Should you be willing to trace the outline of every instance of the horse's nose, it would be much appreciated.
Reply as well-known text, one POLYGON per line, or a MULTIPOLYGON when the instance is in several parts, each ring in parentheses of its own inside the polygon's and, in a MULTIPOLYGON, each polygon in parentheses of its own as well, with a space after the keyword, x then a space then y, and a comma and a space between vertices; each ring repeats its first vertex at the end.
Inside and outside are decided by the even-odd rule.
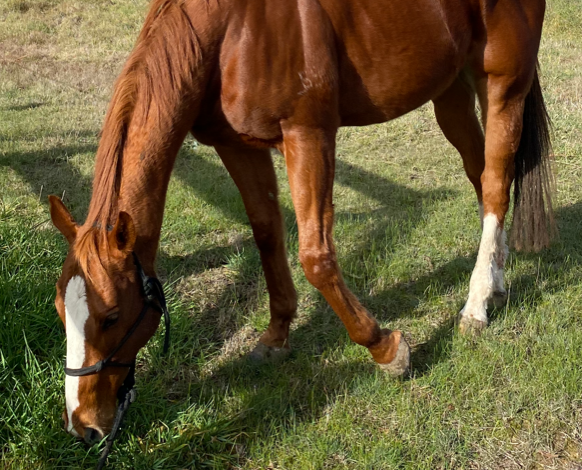
POLYGON ((103 437, 104 436, 102 432, 93 428, 87 427, 84 432, 84 440, 87 444, 92 445, 98 443, 103 437))

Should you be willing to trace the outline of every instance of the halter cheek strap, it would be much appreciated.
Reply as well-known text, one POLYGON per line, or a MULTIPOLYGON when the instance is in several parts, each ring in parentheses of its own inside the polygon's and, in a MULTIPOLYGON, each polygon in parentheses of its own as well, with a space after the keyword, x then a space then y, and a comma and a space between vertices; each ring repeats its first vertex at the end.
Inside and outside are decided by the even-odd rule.
POLYGON ((135 359, 130 363, 124 363, 112 360, 115 355, 136 331, 149 309, 153 308, 164 315, 165 335, 163 353, 167 353, 170 342, 170 318, 162 285, 158 279, 146 275, 135 253, 133 253, 134 262, 136 266, 138 275, 142 284, 142 293, 144 297, 144 305, 138 317, 122 339, 106 358, 91 366, 76 369, 72 369, 65 366, 65 374, 70 376, 79 377, 97 374, 106 367, 130 367, 129 372, 117 393, 119 404, 112 429, 108 436, 97 466, 97 470, 101 470, 104 466, 125 414, 130 404, 136 400, 135 381, 135 359))
POLYGON ((165 333, 163 352, 165 355, 169 349, 170 339, 170 318, 162 285, 160 281, 155 277, 150 277, 146 275, 135 253, 133 253, 134 260, 138 273, 142 282, 143 292, 146 300, 146 304, 152 305, 162 313, 164 317, 165 333))

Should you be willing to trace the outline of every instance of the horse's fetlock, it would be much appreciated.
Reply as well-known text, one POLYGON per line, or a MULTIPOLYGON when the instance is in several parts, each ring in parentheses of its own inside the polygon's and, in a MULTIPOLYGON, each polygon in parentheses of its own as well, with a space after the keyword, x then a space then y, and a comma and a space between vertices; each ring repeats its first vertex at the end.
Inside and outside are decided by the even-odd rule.
POLYGON ((295 317, 297 309, 297 295, 295 290, 293 288, 293 292, 290 296, 280 299, 271 298, 270 303, 270 309, 273 315, 286 321, 289 321, 295 317))
POLYGON ((378 339, 368 331, 363 331, 357 330, 350 333, 350 339, 355 343, 368 349, 374 346, 378 341, 378 339))

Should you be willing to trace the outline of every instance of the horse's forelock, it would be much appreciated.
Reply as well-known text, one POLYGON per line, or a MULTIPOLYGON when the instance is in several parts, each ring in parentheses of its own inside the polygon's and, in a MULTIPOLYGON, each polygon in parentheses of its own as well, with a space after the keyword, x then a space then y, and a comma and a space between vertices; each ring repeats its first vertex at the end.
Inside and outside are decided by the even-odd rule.
POLYGON ((101 274, 107 275, 107 271, 105 267, 106 260, 109 256, 109 246, 106 238, 97 228, 91 227, 77 236, 77 239, 73 247, 74 256, 83 274, 87 280, 94 281, 96 275, 101 274))

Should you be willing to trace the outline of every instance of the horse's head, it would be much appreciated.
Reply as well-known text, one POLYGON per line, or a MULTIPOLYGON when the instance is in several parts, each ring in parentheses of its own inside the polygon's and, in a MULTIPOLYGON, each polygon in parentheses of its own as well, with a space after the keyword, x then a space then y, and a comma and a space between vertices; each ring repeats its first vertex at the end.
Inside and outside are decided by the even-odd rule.
POLYGON ((66 407, 63 417, 67 431, 89 443, 95 443, 110 431, 115 417, 117 394, 131 369, 123 364, 133 364, 138 351, 154 333, 159 323, 160 315, 146 301, 143 294, 143 283, 133 255, 136 233, 131 217, 126 212, 120 212, 118 219, 113 227, 79 227, 60 199, 50 196, 50 210, 53 223, 69 242, 69 252, 57 285, 56 308, 66 330, 67 344, 65 389, 66 407), (90 369, 101 361, 102 368, 90 369))

